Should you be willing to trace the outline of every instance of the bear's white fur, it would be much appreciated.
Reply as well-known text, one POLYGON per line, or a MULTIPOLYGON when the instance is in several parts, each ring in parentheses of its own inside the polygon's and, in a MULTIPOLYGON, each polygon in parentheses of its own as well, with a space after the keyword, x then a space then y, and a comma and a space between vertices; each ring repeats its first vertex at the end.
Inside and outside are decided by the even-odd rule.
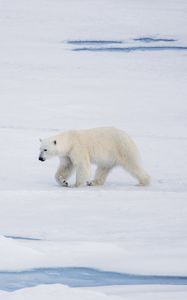
POLYGON ((86 183, 89 185, 103 185, 110 170, 116 166, 121 166, 139 181, 140 185, 148 185, 150 180, 149 176, 143 168, 141 162, 138 150, 135 144, 129 136, 124 131, 111 127, 104 127, 102 128, 97 128, 85 130, 74 130, 61 133, 55 136, 50 137, 41 141, 40 154, 39 159, 42 161, 54 156, 58 156, 60 160, 60 164, 55 176, 58 183, 65 186, 68 186, 67 180, 75 168, 76 174, 76 181, 75 186, 78 187, 86 183), (94 180, 91 182, 91 163, 97 164, 97 168, 94 180))

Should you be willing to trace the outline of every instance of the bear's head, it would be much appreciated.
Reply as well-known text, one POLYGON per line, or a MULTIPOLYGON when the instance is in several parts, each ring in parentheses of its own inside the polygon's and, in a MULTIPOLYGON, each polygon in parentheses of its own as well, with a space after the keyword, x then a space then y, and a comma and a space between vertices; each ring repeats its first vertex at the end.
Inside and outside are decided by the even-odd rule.
POLYGON ((42 140, 40 139, 41 144, 40 149, 39 159, 40 161, 44 161, 48 159, 57 155, 58 154, 57 147, 57 140, 54 138, 50 138, 42 140))

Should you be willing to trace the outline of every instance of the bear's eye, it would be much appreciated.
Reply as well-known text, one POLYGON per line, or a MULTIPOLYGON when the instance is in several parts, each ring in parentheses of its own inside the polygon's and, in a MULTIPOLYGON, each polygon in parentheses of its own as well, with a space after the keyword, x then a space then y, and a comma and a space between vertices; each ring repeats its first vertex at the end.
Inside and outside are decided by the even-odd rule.
POLYGON ((45 153, 47 150, 48 149, 44 149, 45 153))

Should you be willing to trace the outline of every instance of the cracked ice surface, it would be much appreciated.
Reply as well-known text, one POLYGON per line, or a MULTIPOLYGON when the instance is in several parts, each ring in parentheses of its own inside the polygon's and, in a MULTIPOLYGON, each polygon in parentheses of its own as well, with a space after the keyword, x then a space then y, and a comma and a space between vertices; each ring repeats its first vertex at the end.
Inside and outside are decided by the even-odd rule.
MULTIPOLYGON (((0 90, 1 94, 0 125, 1 142, 0 203, 0 271, 28 270, 34 268, 76 267, 95 268, 106 271, 154 275, 186 275, 187 265, 186 215, 187 181, 186 164, 187 166, 186 103, 187 62, 185 51, 131 52, 82 52, 70 51, 74 46, 61 41, 124 41, 119 47, 124 47, 127 40, 129 47, 146 45, 186 47, 187 5, 186 0, 162 1, 112 1, 74 0, 70 1, 34 0, 26 4, 23 0, 8 1, 2 0, 0 12, 1 22, 0 90), (120 169, 113 171, 104 187, 85 187, 78 189, 66 189, 57 185, 53 177, 58 163, 55 159, 41 165, 37 159, 40 138, 68 129, 94 127, 107 125, 119 127, 125 130, 133 137, 141 151, 145 167, 152 176, 152 186, 145 188, 137 187, 135 181, 120 169), (157 39, 157 42, 133 41, 143 37, 157 39), (22 237, 30 239, 13 239, 9 237, 22 237), (167 43, 162 39, 171 39, 167 43)), ((186 287, 146 286, 106 287, 82 289, 74 289, 58 285, 47 285, 22 290, 12 293, 0 291, 0 299, 58 299, 62 298, 73 299, 173 299, 182 300, 187 298, 187 291, 186 287)))

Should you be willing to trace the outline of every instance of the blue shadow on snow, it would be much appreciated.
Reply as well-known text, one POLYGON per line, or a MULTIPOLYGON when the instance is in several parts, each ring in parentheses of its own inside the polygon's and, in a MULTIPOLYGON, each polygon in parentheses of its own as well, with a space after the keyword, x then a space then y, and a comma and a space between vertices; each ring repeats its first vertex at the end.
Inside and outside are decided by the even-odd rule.
POLYGON ((187 285, 187 277, 177 276, 163 276, 135 275, 112 272, 101 271, 96 269, 79 267, 68 267, 64 268, 41 268, 23 271, 11 272, 4 271, 0 273, 0 289, 7 291, 14 291, 23 288, 36 286, 42 284, 58 284, 56 283, 67 285, 71 287, 88 287, 116 285, 183 285, 187 285))

